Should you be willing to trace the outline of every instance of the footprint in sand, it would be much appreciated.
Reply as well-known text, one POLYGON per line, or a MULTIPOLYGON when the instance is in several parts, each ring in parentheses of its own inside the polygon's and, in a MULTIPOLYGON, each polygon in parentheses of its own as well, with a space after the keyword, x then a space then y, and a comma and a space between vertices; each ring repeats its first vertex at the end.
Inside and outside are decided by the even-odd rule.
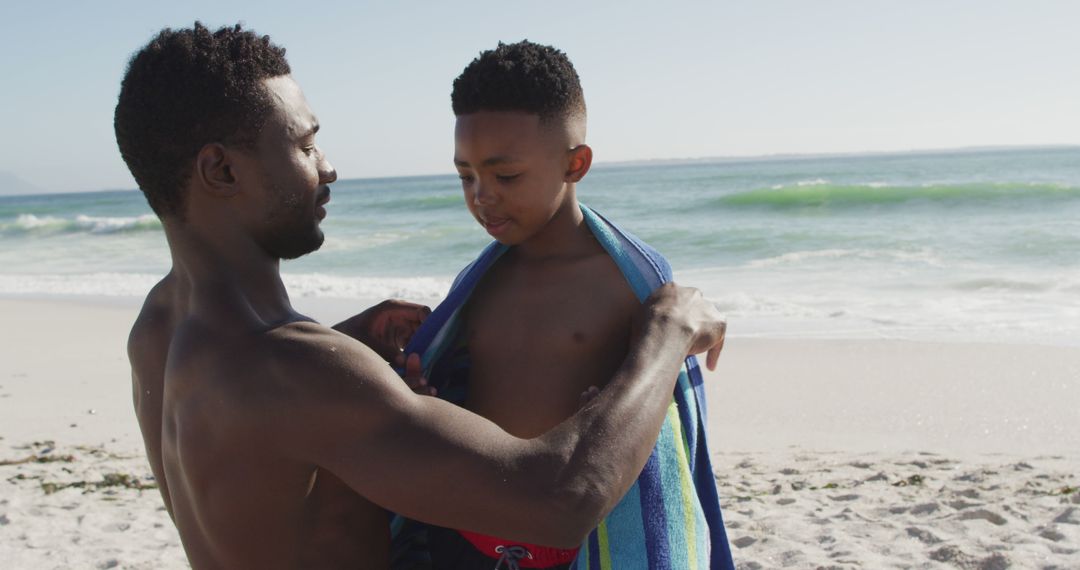
POLYGON ((958 491, 954 491, 951 493, 955 496, 962 497, 970 499, 979 499, 981 494, 975 489, 965 489, 958 491))
POLYGON ((979 472, 969 472, 957 476, 952 479, 955 481, 974 483, 981 483, 985 481, 986 477, 985 473, 979 472))
POLYGON ((981 503, 974 503, 962 500, 956 500, 948 503, 949 506, 955 510, 962 510, 967 509, 972 507, 981 506, 981 503))
POLYGON ((1076 513, 1077 509, 1073 507, 1070 507, 1066 509, 1053 520, 1054 523, 1076 525, 1080 524, 1080 516, 1076 513))
POLYGON ((929 556, 931 560, 944 563, 953 563, 963 567, 969 566, 973 561, 973 557, 963 552, 956 546, 947 545, 930 552, 929 556))
POLYGON ((925 544, 936 544, 941 542, 941 539, 929 531, 915 527, 909 527, 905 529, 909 537, 917 539, 925 544))
POLYGON ((940 547, 929 554, 930 559, 938 562, 949 563, 961 568, 968 568, 982 570, 1004 570, 1012 566, 1011 561, 1001 553, 995 553, 980 560, 962 551, 956 546, 949 545, 940 547))
POLYGON ((741 549, 752 545, 757 542, 757 539, 749 536, 745 536, 736 539, 732 542, 736 547, 741 549))
POLYGON ((1065 535, 1051 528, 1043 529, 1039 534, 1039 536, 1046 539, 1054 542, 1058 542, 1066 538, 1065 535))
POLYGON ((959 520, 984 520, 998 526, 1004 525, 1008 522, 1005 518, 998 514, 986 509, 977 509, 979 510, 965 511, 959 515, 959 520))
POLYGON ((924 503, 911 508, 910 510, 911 514, 918 515, 927 514, 931 514, 936 512, 940 509, 940 505, 936 503, 924 503))
POLYGON ((977 568, 980 570, 1005 570, 1013 566, 1011 562, 1005 555, 999 553, 995 553, 979 561, 977 568))

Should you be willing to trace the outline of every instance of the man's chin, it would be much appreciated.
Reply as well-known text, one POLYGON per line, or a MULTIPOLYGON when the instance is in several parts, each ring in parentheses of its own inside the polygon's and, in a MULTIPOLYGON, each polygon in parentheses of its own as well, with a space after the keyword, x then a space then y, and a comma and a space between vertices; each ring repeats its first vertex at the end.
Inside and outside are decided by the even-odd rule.
POLYGON ((283 260, 290 260, 295 259, 316 251, 320 249, 325 240, 325 236, 321 229, 316 228, 313 233, 303 240, 294 240, 287 244, 282 244, 275 253, 277 257, 283 260))

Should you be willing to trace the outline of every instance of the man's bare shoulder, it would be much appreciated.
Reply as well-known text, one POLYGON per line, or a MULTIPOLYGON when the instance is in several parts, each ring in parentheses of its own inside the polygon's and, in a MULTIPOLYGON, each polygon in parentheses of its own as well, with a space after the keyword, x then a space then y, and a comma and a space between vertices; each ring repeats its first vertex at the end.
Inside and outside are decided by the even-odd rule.
POLYGON ((318 414, 327 406, 347 403, 360 409, 383 395, 391 383, 405 386, 385 361, 363 344, 328 327, 306 320, 295 320, 257 332, 243 333, 224 333, 197 321, 184 323, 178 331, 178 338, 174 345, 179 354, 186 354, 190 362, 197 365, 197 373, 210 385, 206 387, 232 401, 235 406, 263 411, 267 408, 286 409, 297 415, 318 414))
POLYGON ((129 357, 133 363, 144 357, 150 348, 157 348, 165 336, 172 334, 173 307, 170 302, 173 290, 173 283, 171 275, 164 278, 155 285, 148 294, 130 331, 127 344, 129 357))

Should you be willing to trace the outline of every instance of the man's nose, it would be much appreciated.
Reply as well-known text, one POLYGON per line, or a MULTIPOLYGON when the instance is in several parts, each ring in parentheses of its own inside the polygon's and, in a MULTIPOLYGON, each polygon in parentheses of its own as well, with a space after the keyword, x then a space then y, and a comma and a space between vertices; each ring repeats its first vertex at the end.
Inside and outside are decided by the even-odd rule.
POLYGON ((319 184, 331 184, 337 180, 337 172, 329 161, 325 158, 320 162, 319 173, 319 184))

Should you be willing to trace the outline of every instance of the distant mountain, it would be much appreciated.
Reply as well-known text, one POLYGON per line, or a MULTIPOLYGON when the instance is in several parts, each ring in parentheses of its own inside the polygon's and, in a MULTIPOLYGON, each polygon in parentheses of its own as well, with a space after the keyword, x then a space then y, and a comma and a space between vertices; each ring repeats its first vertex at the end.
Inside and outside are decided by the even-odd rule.
POLYGON ((16 195, 41 193, 45 190, 23 180, 14 174, 8 171, 0 171, 0 195, 16 195))

